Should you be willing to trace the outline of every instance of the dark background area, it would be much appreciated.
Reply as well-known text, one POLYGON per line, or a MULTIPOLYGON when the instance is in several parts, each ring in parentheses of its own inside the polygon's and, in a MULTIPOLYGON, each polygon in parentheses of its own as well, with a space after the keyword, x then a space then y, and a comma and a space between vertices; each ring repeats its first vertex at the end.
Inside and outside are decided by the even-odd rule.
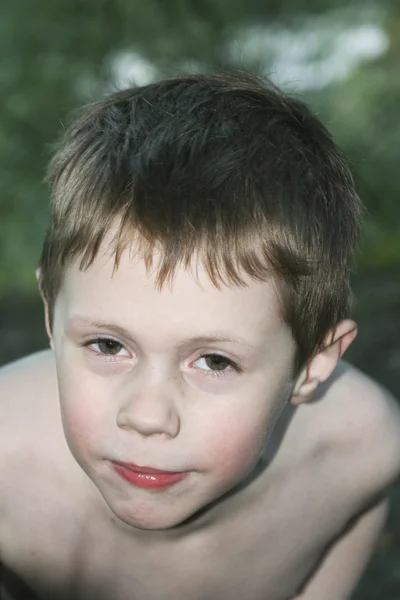
MULTIPOLYGON (((351 161, 357 187, 366 208, 364 232, 353 280, 357 303, 355 317, 359 326, 359 336, 345 357, 387 387, 396 397, 400 399, 400 112, 400 3, 394 1, 274 0, 70 0, 66 2, 19 0, 0 7, 0 87, 2 94, 0 122, 0 365, 46 346, 42 310, 34 275, 47 222, 48 194, 43 178, 53 144, 69 112, 115 87, 144 83, 182 71, 206 71, 246 69, 269 75, 277 84, 308 101, 334 135, 351 161)), ((371 563, 358 588, 355 600, 400 600, 400 484, 394 487, 391 515, 371 563)))

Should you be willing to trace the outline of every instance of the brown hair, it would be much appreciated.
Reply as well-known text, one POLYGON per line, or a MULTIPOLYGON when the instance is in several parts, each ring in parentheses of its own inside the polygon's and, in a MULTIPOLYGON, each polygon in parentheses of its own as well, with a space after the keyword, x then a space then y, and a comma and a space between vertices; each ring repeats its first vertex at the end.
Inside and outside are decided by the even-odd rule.
POLYGON ((52 202, 51 221, 41 257, 42 289, 52 312, 66 265, 79 258, 82 270, 92 263, 106 234, 118 223, 114 249, 117 266, 122 251, 135 239, 139 239, 146 266, 150 269, 154 248, 162 249, 156 283, 161 288, 167 278, 171 280, 178 264, 188 266, 195 252, 200 256, 214 285, 219 287, 221 283, 243 285, 243 271, 258 281, 274 277, 282 293, 282 316, 291 328, 297 347, 295 374, 320 347, 327 333, 349 313, 351 304, 350 268, 360 228, 360 205, 346 161, 323 125, 302 102, 285 94, 268 81, 248 74, 224 75, 180 76, 145 86, 118 91, 95 103, 83 108, 66 130, 51 161, 48 174, 52 202))

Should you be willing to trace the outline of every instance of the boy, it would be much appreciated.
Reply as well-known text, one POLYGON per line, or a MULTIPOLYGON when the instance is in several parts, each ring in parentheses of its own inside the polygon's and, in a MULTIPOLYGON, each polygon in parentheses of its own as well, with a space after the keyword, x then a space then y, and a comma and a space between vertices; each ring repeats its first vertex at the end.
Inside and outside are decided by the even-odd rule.
POLYGON ((386 391, 339 359, 356 336, 356 325, 350 318, 349 271, 360 225, 360 207, 346 163, 326 130, 304 105, 253 76, 200 75, 173 78, 149 86, 118 92, 84 109, 65 133, 48 170, 52 201, 51 221, 38 273, 51 349, 3 368, 0 383, 1 462, 0 543, 3 567, 2 599, 29 593, 38 598, 141 600, 240 600, 342 600, 350 598, 386 519, 386 491, 398 474, 400 462, 400 412, 386 391))

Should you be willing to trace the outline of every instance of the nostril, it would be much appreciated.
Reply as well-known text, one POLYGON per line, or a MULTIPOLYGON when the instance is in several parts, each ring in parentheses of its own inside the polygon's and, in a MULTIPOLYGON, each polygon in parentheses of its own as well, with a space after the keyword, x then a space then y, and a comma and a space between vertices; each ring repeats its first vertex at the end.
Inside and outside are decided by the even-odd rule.
POLYGON ((143 436, 156 435, 164 435, 167 437, 176 437, 180 430, 180 418, 178 413, 172 405, 166 402, 162 403, 140 402, 142 403, 131 403, 120 410, 116 418, 117 426, 121 429, 134 431, 143 436))

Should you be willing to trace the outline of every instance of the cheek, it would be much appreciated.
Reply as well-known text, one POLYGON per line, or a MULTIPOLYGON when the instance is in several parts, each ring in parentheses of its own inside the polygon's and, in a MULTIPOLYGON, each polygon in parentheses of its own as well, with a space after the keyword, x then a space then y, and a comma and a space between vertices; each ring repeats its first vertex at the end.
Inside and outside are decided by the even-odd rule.
POLYGON ((82 457, 87 457, 92 455, 99 443, 99 436, 103 430, 102 419, 103 421, 103 412, 101 408, 101 397, 94 387, 87 382, 78 381, 70 375, 62 373, 59 377, 59 389, 61 410, 63 427, 68 444, 73 454, 82 457))
POLYGON ((214 472, 221 483, 225 483, 241 479, 253 468, 258 461, 274 420, 273 411, 266 412, 262 414, 248 414, 241 416, 236 415, 228 417, 221 415, 213 419, 213 424, 208 430, 202 442, 205 449, 204 460, 209 470, 214 472))

